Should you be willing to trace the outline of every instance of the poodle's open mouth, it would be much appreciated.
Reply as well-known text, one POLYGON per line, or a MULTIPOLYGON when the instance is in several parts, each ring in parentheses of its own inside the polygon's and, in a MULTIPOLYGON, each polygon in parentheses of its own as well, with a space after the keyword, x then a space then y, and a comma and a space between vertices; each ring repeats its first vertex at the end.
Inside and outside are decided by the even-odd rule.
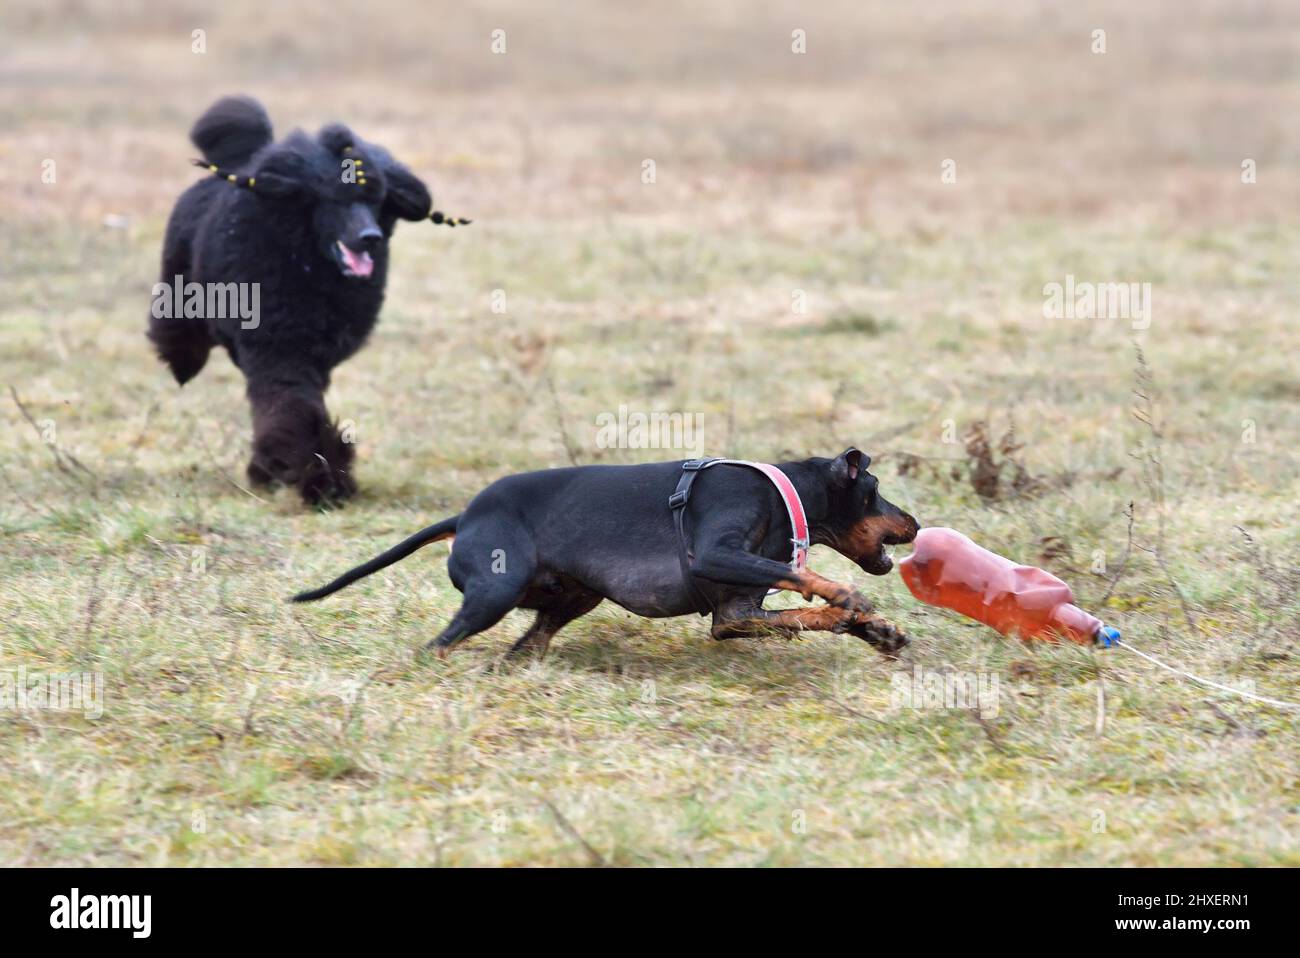
POLYGON ((341 268, 345 276, 363 279, 371 276, 374 268, 374 263, 368 251, 354 251, 339 239, 337 246, 341 268))

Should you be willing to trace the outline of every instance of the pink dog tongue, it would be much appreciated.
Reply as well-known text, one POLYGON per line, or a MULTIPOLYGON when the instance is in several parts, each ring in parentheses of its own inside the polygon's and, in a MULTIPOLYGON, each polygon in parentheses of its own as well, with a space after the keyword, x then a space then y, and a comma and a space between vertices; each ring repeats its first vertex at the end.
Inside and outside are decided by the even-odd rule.
POLYGON ((358 253, 351 250, 346 244, 339 243, 345 263, 350 271, 359 277, 367 277, 371 275, 374 266, 373 261, 369 253, 364 251, 358 253))

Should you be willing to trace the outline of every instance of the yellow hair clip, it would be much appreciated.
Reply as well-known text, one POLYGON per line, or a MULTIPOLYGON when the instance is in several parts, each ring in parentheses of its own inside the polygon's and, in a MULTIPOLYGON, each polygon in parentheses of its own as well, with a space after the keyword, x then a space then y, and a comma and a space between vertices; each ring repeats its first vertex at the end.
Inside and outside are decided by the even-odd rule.
POLYGON ((440 225, 446 225, 453 228, 458 225, 469 225, 472 221, 464 218, 450 217, 439 211, 435 210, 429 215, 428 219, 434 223, 440 225))
MULTIPOLYGON (((233 184, 237 185, 241 185, 241 178, 235 174, 222 171, 216 164, 209 163, 205 160, 196 159, 191 161, 192 165, 202 168, 223 179, 233 184)), ((252 188, 255 184, 255 177, 249 176, 242 181, 243 185, 248 188, 252 188)))

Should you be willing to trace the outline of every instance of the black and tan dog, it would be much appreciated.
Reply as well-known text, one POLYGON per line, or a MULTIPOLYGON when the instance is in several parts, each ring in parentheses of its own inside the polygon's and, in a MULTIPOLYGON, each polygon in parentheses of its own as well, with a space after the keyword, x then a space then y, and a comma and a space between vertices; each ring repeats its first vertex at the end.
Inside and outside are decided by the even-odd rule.
MULTIPOLYGON (((538 611, 534 624, 511 650, 544 654, 554 633, 607 598, 636 614, 654 618, 713 612, 712 636, 719 639, 772 632, 824 631, 853 634, 887 653, 896 653, 908 639, 875 612, 871 601, 854 589, 788 563, 795 520, 779 487, 758 470, 727 463, 697 472, 693 489, 676 514, 668 502, 682 485, 683 461, 638 465, 563 468, 506 476, 479 493, 463 513, 432 525, 325 586, 293 597, 295 602, 315 601, 402 559, 428 543, 456 537, 447 568, 453 585, 464 594, 463 604, 446 628, 424 647, 444 654, 452 645, 489 628, 515 607, 538 611), (828 605, 774 611, 761 608, 767 591, 776 588, 824 599, 828 605)), ((866 455, 851 448, 835 459, 816 458, 779 464, 806 516, 810 543, 828 545, 870 573, 883 576, 893 567, 885 546, 912 541, 918 529, 916 520, 881 496, 866 455)))

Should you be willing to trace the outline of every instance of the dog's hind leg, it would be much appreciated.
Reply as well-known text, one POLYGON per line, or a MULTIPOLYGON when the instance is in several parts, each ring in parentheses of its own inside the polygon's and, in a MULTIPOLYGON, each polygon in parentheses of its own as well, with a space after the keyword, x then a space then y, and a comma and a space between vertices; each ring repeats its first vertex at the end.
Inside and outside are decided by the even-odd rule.
POLYGON ((183 385, 199 373, 204 366, 214 345, 205 318, 185 317, 183 306, 186 275, 190 270, 190 232, 193 228, 196 198, 187 202, 184 198, 173 213, 166 230, 160 280, 151 306, 148 336, 160 358, 167 364, 178 384, 183 385))
POLYGON ((466 584, 464 599, 460 608, 440 634, 422 648, 423 653, 436 652, 440 658, 444 658, 450 649, 467 638, 490 628, 496 624, 509 612, 516 607, 523 594, 523 588, 512 588, 507 584, 472 580, 466 584))
POLYGON ((511 659, 530 654, 540 659, 545 656, 551 640, 558 631, 570 622, 593 610, 603 600, 601 595, 584 591, 564 594, 554 603, 539 609, 536 619, 524 636, 517 640, 507 654, 511 659))
POLYGON ((464 597, 461 607, 442 632, 424 647, 425 652, 436 651, 441 658, 456 644, 473 635, 492 627, 511 610, 521 605, 529 594, 537 567, 536 553, 530 538, 511 521, 492 515, 463 521, 458 525, 455 545, 448 563, 448 573, 454 586, 462 592, 464 597))
POLYGON ((178 384, 183 385, 199 373, 206 363, 213 345, 203 320, 183 317, 163 318, 151 314, 148 336, 159 356, 168 366, 178 384))

